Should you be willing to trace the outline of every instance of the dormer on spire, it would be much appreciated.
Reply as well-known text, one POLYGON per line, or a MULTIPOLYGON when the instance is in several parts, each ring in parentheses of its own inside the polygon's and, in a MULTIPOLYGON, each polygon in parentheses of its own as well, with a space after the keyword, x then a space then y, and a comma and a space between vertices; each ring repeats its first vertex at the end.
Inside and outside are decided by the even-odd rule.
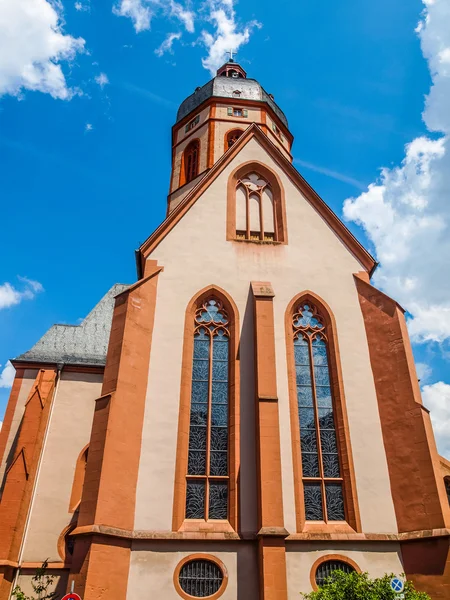
POLYGON ((223 66, 219 68, 217 72, 217 76, 222 76, 232 78, 246 78, 247 74, 245 70, 237 63, 235 62, 233 58, 230 58, 223 66))

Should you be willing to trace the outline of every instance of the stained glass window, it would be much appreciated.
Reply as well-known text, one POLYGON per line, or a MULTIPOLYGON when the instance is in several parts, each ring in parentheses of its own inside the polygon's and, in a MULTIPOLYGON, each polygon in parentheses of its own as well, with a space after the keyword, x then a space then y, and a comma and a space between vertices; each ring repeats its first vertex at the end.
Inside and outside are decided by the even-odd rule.
POLYGON ((181 568, 179 575, 179 584, 183 591, 193 597, 207 598, 217 593, 222 586, 224 576, 222 571, 216 563, 212 561, 204 559, 197 559, 186 562, 181 568))
POLYGON ((193 362, 192 371, 192 382, 186 500, 186 519, 224 520, 228 519, 228 488, 229 392, 229 344, 230 338, 228 316, 221 301, 214 297, 209 297, 196 312, 195 320, 193 362))
POLYGON ((256 172, 251 172, 240 179, 237 184, 236 193, 236 238, 257 241, 277 241, 275 222, 276 224, 275 208, 272 190, 270 184, 256 172))
POLYGON ((294 347, 298 411, 300 431, 301 456, 306 521, 340 521, 345 520, 343 481, 340 463, 335 421, 333 397, 330 382, 327 331, 322 317, 313 304, 304 302, 298 306, 293 317, 294 347))

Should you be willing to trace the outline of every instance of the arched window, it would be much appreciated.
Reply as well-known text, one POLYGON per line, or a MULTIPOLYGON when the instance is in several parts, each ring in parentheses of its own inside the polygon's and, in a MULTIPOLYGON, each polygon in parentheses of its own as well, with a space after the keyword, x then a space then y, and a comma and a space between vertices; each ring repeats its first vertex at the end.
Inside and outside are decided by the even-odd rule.
POLYGON ((196 310, 194 321, 194 337, 188 459, 186 479, 186 496, 185 519, 228 520, 229 472, 229 417, 230 353, 230 320, 223 303, 217 296, 211 295, 206 298, 196 310))
POLYGON ((89 449, 89 445, 87 445, 81 452, 78 458, 75 466, 75 470, 70 501, 69 508, 69 512, 74 512, 78 507, 81 501, 82 494, 84 482, 89 449))
POLYGON ((447 475, 444 479, 445 486, 447 494, 449 504, 450 506, 450 477, 448 476, 447 475))
POLYGON ((256 172, 250 172, 238 180, 236 191, 236 238, 250 240, 273 241, 277 240, 276 229, 276 218, 273 193, 270 183, 263 177, 256 172))
POLYGON ((284 191, 279 176, 259 161, 250 161, 237 167, 229 177, 227 192, 227 240, 238 240, 258 242, 281 243, 287 243, 287 233, 284 191))
POLYGON ((227 151, 239 138, 243 133, 243 130, 239 129, 235 129, 228 132, 227 133, 225 139, 225 151, 227 151))
POLYGON ((197 177, 199 170, 199 166, 200 144, 199 140, 192 140, 187 146, 184 152, 183 158, 184 166, 184 183, 188 183, 197 177))
POLYGON ((330 382, 328 337, 324 320, 317 308, 309 300, 296 305, 292 321, 294 346, 298 415, 300 430, 301 456, 305 517, 305 521, 344 521, 346 517, 344 501, 343 477, 336 431, 336 421, 333 394, 330 382))

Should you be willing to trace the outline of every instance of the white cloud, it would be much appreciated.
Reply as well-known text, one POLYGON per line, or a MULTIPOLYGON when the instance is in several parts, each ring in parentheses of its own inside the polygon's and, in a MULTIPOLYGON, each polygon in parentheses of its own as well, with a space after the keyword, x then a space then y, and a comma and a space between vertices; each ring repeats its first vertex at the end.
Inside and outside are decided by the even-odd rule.
MULTIPOLYGON (((8 361, 0 374, 0 388, 9 388, 12 386, 15 376, 15 370, 12 364, 8 361)), ((0 424, 0 431, 1 429, 1 422, 0 424)))
POLYGON ((75 38, 63 32, 62 5, 59 0, 0 0, 0 95, 10 94, 16 96, 20 95, 23 90, 32 90, 50 94, 53 98, 70 99, 75 91, 68 86, 60 63, 73 60, 78 52, 83 52, 85 41, 81 38, 75 38))
POLYGON ((422 383, 423 384, 427 381, 428 381, 432 373, 432 368, 428 365, 425 363, 416 363, 416 370, 418 378, 422 383))
POLYGON ((172 17, 181 22, 189 33, 194 33, 194 13, 173 0, 142 0, 118 0, 117 4, 113 8, 113 13, 117 15, 130 18, 137 33, 150 29, 151 21, 153 17, 159 15, 172 17))
POLYGON ((208 50, 208 56, 202 60, 203 67, 208 70, 214 77, 216 70, 226 61, 226 53, 230 50, 237 52, 242 45, 248 43, 252 31, 255 27, 260 28, 261 24, 256 21, 252 21, 241 28, 237 23, 234 8, 233 0, 209 0, 208 5, 210 10, 209 19, 215 28, 214 35, 207 31, 202 31, 202 41, 208 50))
MULTIPOLYGON (((130 18, 136 31, 139 32, 150 29, 151 22, 153 17, 162 16, 178 20, 184 27, 188 33, 195 33, 195 20, 202 20, 205 25, 198 41, 206 47, 208 54, 202 61, 203 66, 214 76, 216 71, 225 61, 229 50, 237 52, 240 47, 248 42, 253 30, 262 26, 255 20, 241 26, 237 21, 234 6, 234 0, 206 0, 201 9, 197 14, 174 0, 117 0, 117 4, 113 7, 113 11, 116 15, 130 18)), ((170 33, 161 45, 154 52, 160 57, 166 52, 171 50, 173 41, 181 38, 181 34, 170 33)))
POLYGON ((160 57, 166 52, 172 53, 172 46, 174 41, 180 39, 182 34, 180 33, 169 33, 166 38, 160 46, 156 49, 155 50, 155 54, 156 54, 160 57))
POLYGON ((450 129, 450 13, 447 0, 424 0, 425 9, 417 29, 423 53, 428 62, 432 78, 432 86, 426 102, 423 118, 429 132, 438 132, 439 136, 420 136, 405 146, 405 156, 400 166, 382 169, 380 179, 358 197, 346 200, 344 204, 344 217, 362 225, 373 245, 380 265, 374 277, 374 282, 401 303, 410 314, 409 329, 413 342, 442 342, 450 337, 450 129))
POLYGON ((8 282, 0 285, 0 309, 7 308, 18 304, 25 299, 33 299, 37 293, 43 292, 44 288, 39 282, 31 280, 25 277, 17 277, 23 284, 23 289, 19 290, 8 282))
POLYGON ((430 385, 425 385, 422 389, 422 396, 424 405, 429 409, 439 453, 446 458, 450 460, 450 385, 441 381, 430 385))
POLYGON ((194 22, 194 13, 186 9, 180 4, 174 1, 175 0, 170 0, 170 12, 171 16, 178 18, 184 25, 186 29, 189 33, 193 33, 195 29, 194 22))
POLYGON ((84 4, 80 2, 75 2, 74 7, 78 12, 90 12, 90 6, 89 2, 87 2, 84 4))
POLYGON ((86 123, 85 126, 85 132, 89 132, 93 130, 93 125, 90 123, 86 123))
POLYGON ((95 78, 95 82, 103 89, 104 86, 108 84, 109 84, 109 80, 106 74, 102 72, 97 76, 95 78))

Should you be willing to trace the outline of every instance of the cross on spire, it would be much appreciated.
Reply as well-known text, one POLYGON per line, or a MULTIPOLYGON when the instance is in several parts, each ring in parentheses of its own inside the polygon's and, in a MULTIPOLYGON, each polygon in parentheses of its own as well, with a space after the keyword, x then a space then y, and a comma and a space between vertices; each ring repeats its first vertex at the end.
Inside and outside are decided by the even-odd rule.
POLYGON ((237 53, 237 52, 231 49, 228 52, 227 50, 227 54, 229 54, 230 60, 230 62, 233 62, 234 60, 233 54, 236 55, 237 53))

